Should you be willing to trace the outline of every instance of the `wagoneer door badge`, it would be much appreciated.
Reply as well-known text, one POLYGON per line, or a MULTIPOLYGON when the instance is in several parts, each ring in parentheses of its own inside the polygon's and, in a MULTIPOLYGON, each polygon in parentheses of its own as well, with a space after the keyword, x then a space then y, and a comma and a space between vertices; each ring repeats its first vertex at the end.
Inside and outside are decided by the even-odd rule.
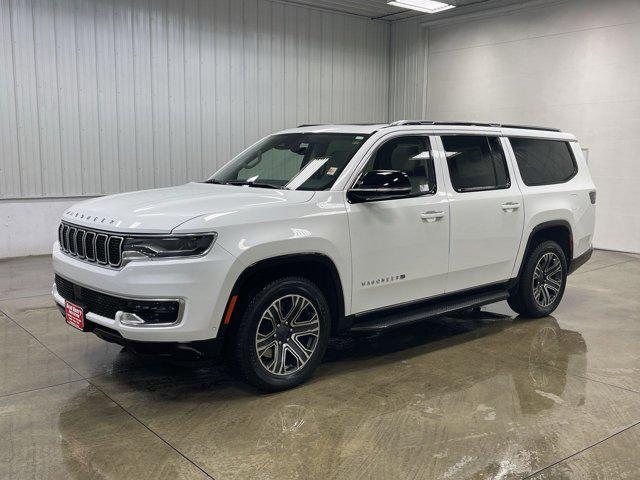
POLYGON ((379 285, 393 283, 404 280, 407 274, 396 274, 398 275, 393 275, 365 281, 361 282, 363 287, 377 286, 379 285))

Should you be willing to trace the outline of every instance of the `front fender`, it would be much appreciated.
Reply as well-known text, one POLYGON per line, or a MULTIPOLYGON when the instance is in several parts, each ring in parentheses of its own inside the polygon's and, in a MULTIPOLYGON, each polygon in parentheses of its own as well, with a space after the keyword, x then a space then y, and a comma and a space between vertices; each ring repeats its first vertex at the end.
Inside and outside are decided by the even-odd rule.
POLYGON ((276 257, 299 254, 320 254, 329 258, 335 266, 340 280, 344 297, 345 312, 351 312, 351 255, 348 222, 344 200, 338 192, 317 192, 312 201, 279 208, 257 208, 238 212, 234 212, 211 219, 207 217, 199 217, 181 226, 180 231, 215 231, 218 236, 216 242, 233 256, 246 268, 261 261, 276 257))

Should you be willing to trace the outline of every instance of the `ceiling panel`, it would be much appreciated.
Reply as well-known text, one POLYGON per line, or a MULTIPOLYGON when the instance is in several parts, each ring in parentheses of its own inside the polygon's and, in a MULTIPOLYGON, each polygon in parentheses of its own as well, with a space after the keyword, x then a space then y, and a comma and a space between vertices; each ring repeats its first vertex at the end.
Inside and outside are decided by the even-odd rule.
MULTIPOLYGON (((396 20, 413 16, 424 15, 420 12, 405 9, 387 4, 387 0, 291 0, 287 3, 306 5, 324 9, 354 14, 364 16, 371 18, 382 18, 386 20, 396 20)), ((441 0, 459 7, 475 4, 491 4, 493 0, 441 0)))

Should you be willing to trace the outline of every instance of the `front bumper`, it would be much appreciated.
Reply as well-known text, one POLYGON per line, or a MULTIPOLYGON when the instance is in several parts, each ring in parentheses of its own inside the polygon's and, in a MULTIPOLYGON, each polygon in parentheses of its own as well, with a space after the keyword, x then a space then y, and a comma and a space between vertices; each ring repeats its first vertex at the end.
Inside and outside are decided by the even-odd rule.
MULTIPOLYGON (((216 337, 234 280, 240 273, 237 259, 216 244, 207 255, 201 257, 178 259, 134 261, 119 269, 106 268, 79 260, 62 253, 56 243, 53 253, 53 266, 56 274, 77 285, 115 297, 155 300, 159 299, 180 301, 181 307, 179 319, 174 323, 166 325, 146 325, 134 326, 122 324, 118 319, 87 312, 86 317, 90 322, 116 332, 125 340, 144 342, 187 342, 208 340, 216 337)), ((64 307, 64 299, 54 286, 53 297, 58 305, 64 307)))

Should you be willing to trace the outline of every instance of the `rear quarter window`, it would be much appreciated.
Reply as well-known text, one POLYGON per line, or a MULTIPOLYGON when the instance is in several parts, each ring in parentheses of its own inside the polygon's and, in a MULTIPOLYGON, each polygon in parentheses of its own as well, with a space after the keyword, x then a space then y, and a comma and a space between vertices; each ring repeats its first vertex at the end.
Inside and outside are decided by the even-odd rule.
POLYGON ((564 141, 524 138, 510 138, 509 140, 512 146, 523 182, 528 186, 534 186, 564 183, 574 177, 578 170, 569 142, 564 141))

